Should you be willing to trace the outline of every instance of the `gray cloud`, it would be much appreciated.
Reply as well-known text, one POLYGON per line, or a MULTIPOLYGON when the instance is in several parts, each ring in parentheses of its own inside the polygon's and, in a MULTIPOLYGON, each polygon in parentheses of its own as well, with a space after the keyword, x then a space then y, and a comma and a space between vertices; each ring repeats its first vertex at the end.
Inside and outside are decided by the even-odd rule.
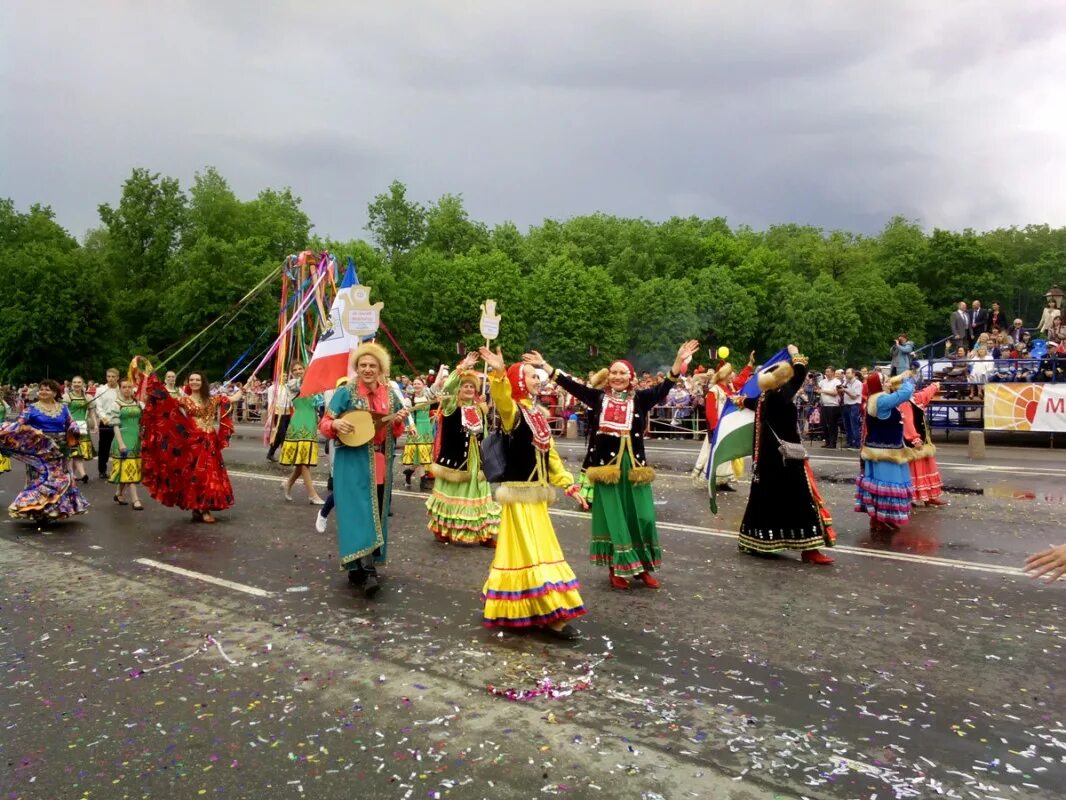
POLYGON ((96 223, 96 203, 115 200, 132 166, 145 166, 189 182, 196 171, 214 164, 242 197, 286 184, 301 196, 319 232, 343 238, 362 234, 367 202, 396 176, 426 201, 446 192, 462 193, 472 214, 491 223, 512 219, 520 225, 595 211, 660 219, 672 215, 726 216, 734 223, 798 222, 874 233, 895 212, 917 217, 929 226, 982 228, 1032 222, 1066 223, 1066 196, 1058 188, 1066 177, 1066 9, 1052 0, 863 3, 847 2, 492 2, 406 3, 187 2, 166 4, 13 0, 0 9, 0 193, 21 205, 45 201, 75 234, 96 223))

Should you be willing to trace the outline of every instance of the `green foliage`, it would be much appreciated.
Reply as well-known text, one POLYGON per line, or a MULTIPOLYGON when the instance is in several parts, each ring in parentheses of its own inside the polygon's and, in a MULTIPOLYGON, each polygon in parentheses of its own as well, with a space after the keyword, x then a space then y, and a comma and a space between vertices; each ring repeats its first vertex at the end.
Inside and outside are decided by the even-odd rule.
POLYGON ((1051 284, 1066 285, 1066 229, 1035 225, 984 232, 935 230, 927 235, 915 221, 895 216, 874 238, 786 223, 758 231, 717 218, 675 217, 660 223, 596 213, 563 220, 547 219, 524 233, 508 221, 491 228, 469 216, 460 194, 447 194, 425 205, 410 198, 405 184, 395 180, 368 205, 370 241, 315 238, 300 199, 287 189, 265 189, 250 201, 239 198, 217 170, 208 166, 184 192, 175 179, 134 168, 117 203, 100 205, 101 227, 88 231, 81 245, 57 224, 49 207, 36 205, 21 213, 10 200, 0 200, 0 381, 82 372, 99 378, 105 366, 126 364, 133 353, 173 352, 173 346, 222 318, 200 341, 169 364, 178 368, 190 360, 215 377, 254 344, 256 352, 267 347, 276 326, 278 287, 272 284, 231 319, 228 311, 287 255, 306 249, 331 251, 343 263, 351 256, 363 283, 373 286, 373 299, 386 302, 382 319, 421 371, 456 359, 456 351, 481 345, 478 323, 481 302, 494 297, 504 318, 498 343, 510 361, 531 347, 576 374, 602 365, 612 357, 627 356, 642 369, 665 369, 681 341, 695 336, 707 350, 725 344, 742 360, 751 348, 764 357, 793 341, 820 367, 828 363, 857 365, 888 357, 890 342, 902 330, 920 345, 946 336, 949 316, 958 300, 998 301, 1007 314, 1035 324, 1051 284))

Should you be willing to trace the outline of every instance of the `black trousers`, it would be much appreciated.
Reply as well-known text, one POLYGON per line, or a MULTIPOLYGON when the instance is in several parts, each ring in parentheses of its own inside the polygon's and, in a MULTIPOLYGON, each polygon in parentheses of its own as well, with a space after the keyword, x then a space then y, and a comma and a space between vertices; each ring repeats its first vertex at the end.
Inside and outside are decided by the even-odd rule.
POLYGON ((822 406, 821 412, 821 417, 825 432, 825 437, 826 445, 831 448, 837 448, 838 433, 841 416, 841 410, 840 406, 822 406))
POLYGON ((278 426, 268 451, 268 457, 273 456, 275 452, 284 442, 291 417, 289 413, 280 416, 278 426))
POLYGON ((112 425, 106 425, 102 423, 99 425, 98 456, 98 464, 99 476, 105 479, 108 477, 107 468, 111 449, 114 438, 114 430, 112 425))

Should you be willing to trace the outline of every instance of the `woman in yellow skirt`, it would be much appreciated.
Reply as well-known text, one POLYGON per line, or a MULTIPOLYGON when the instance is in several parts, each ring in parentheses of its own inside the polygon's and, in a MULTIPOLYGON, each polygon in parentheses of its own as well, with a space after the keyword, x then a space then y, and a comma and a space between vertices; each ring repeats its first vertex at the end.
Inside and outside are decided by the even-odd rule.
POLYGON ((533 366, 517 363, 507 369, 501 352, 482 347, 479 352, 492 372, 489 387, 505 433, 509 434, 506 471, 497 493, 501 514, 495 556, 481 594, 485 603, 483 625, 515 629, 538 627, 556 638, 573 641, 581 636, 568 621, 587 613, 579 593, 579 584, 558 543, 548 511, 549 503, 555 499, 555 486, 561 487, 582 506, 586 506, 555 448, 546 418, 534 405, 540 381, 533 366))
POLYGON ((132 509, 140 512, 144 509, 137 492, 137 486, 142 480, 141 437, 141 429, 142 406, 134 396, 134 384, 132 380, 124 379, 120 382, 117 420, 114 426, 114 439, 112 443, 110 455, 110 482, 117 487, 114 496, 114 502, 121 505, 127 505, 125 498, 127 490, 132 501, 132 509))

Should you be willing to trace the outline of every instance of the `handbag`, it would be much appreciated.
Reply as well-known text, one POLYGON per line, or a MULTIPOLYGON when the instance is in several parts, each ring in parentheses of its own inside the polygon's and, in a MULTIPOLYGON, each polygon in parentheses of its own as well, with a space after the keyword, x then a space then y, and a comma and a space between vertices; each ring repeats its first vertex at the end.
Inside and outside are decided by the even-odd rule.
POLYGON ((507 453, 511 437, 500 429, 496 429, 484 438, 481 444, 482 470, 490 483, 499 483, 504 480, 507 464, 507 453))
POLYGON ((809 456, 805 447, 801 444, 782 440, 776 433, 771 426, 767 425, 771 432, 774 436, 778 443, 778 450, 781 455, 783 461, 786 465, 789 461, 807 461, 809 456))

